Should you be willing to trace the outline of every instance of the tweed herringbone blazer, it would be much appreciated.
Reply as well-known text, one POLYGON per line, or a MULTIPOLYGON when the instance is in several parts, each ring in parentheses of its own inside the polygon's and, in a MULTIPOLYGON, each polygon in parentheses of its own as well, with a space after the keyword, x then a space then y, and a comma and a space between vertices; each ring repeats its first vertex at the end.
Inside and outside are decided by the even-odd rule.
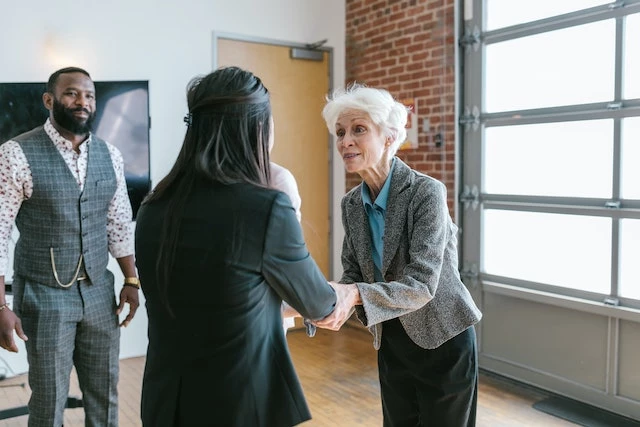
POLYGON ((375 282, 371 235, 367 218, 361 195, 361 184, 346 194, 342 201, 342 219, 345 231, 342 252, 343 275, 341 283, 355 283, 359 290, 363 304, 356 307, 357 316, 373 335, 375 348, 380 349, 383 322, 395 318, 399 319, 409 337, 420 347, 428 349, 436 348, 480 320, 481 314, 465 286, 460 279, 458 268, 457 243, 457 226, 453 223, 448 210, 445 185, 435 179, 413 170, 397 157, 392 171, 385 220, 382 272, 385 282, 375 282))

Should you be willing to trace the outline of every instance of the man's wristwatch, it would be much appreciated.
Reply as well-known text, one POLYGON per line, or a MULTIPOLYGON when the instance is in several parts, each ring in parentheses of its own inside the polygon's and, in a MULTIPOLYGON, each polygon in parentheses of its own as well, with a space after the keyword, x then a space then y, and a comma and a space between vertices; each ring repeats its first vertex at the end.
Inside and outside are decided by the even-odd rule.
POLYGON ((134 288, 139 289, 140 289, 140 280, 136 277, 128 277, 124 279, 124 286, 136 287, 134 288))

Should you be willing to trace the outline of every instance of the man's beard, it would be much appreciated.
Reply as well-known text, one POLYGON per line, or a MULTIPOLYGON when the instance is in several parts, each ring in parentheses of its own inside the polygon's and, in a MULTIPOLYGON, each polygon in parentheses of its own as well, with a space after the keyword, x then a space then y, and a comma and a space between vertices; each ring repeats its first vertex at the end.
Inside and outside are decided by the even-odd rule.
POLYGON ((95 118, 95 112, 91 113, 88 110, 81 107, 73 109, 67 108, 54 97, 53 106, 53 116, 56 122, 59 126, 75 135, 87 135, 92 129, 92 125, 95 118), (72 114, 77 111, 84 111, 89 115, 86 120, 80 119, 72 114))

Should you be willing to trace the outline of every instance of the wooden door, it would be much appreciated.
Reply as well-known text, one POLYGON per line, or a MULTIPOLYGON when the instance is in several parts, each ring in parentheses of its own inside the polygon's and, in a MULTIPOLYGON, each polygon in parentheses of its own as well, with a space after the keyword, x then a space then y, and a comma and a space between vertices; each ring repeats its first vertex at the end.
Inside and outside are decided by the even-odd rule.
POLYGON ((290 47, 254 42, 217 38, 217 54, 216 63, 218 67, 234 65, 249 70, 259 77, 270 92, 275 126, 275 143, 271 156, 271 160, 290 170, 297 180, 302 201, 302 225, 306 242, 310 252, 327 278, 330 273, 330 152, 328 131, 320 113, 330 86, 329 77, 329 53, 323 52, 323 61, 300 60, 290 58, 290 47))

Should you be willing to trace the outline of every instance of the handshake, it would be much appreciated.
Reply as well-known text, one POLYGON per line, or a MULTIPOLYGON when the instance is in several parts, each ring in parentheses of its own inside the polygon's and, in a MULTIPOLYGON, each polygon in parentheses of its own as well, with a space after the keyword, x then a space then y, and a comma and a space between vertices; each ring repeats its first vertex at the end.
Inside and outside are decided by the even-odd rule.
MULTIPOLYGON (((362 304, 359 291, 355 284, 345 284, 334 282, 328 282, 329 285, 332 286, 336 294, 336 303, 332 312, 323 319, 313 321, 308 319, 304 321, 309 336, 315 335, 315 327, 319 327, 335 331, 338 331, 341 327, 349 318, 353 312, 354 305, 362 304)), ((298 312, 286 303, 283 302, 283 317, 301 317, 298 312)))

